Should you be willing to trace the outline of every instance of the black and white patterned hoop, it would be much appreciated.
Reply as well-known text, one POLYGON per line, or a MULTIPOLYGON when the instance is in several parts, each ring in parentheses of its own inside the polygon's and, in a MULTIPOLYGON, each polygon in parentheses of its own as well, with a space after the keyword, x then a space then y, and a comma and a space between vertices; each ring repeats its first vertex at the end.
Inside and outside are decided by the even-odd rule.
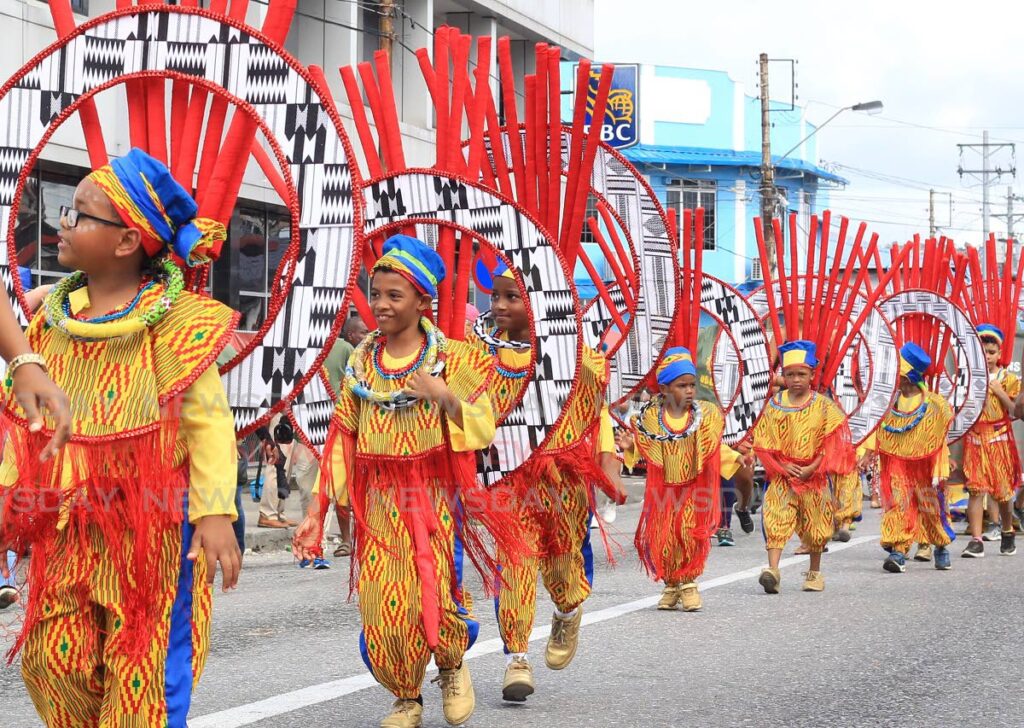
MULTIPOLYGON (((858 335, 870 358, 872 375, 857 407, 846 413, 854 445, 859 444, 873 433, 891 406, 898 382, 898 355, 894 345, 894 336, 889 320, 876 306, 869 311, 858 335)), ((766 290, 762 287, 752 292, 747 298, 760 318, 766 317, 768 310, 766 290)), ((850 321, 856 321, 866 305, 864 295, 857 292, 850 321)), ((782 300, 778 281, 774 282, 776 300, 782 300)), ((845 334, 849 334, 849 323, 845 334)))
POLYGON ((720 398, 725 421, 723 441, 730 445, 740 442, 753 427, 760 416, 771 393, 771 371, 766 336, 756 312, 740 292, 717 278, 704 274, 702 278, 701 308, 716 321, 726 335, 718 338, 713 354, 711 372, 716 392, 720 398))
MULTIPOLYGON (((612 404, 625 401, 643 386, 644 380, 654 367, 665 344, 677 307, 676 279, 677 271, 676 252, 667 231, 667 217, 657 198, 639 171, 618 152, 602 142, 597 149, 591 181, 591 193, 608 204, 626 234, 626 240, 639 271, 639 291, 627 325, 628 330, 609 358, 610 372, 607 399, 612 404)), ((603 335, 612 325, 612 319, 602 302, 590 307, 584 332, 586 345, 598 349, 603 335)), ((571 128, 563 126, 561 146, 563 175, 567 169, 571 128)), ((611 295, 616 304, 624 303, 621 291, 612 288, 611 295)), ((508 139, 505 133, 503 139, 505 158, 511 160, 508 139)))
POLYGON ((955 373, 953 381, 944 376, 940 377, 940 392, 950 403, 955 415, 946 440, 951 443, 963 437, 982 415, 988 392, 988 370, 983 346, 969 317, 949 299, 933 292, 921 290, 907 290, 893 295, 880 302, 879 307, 888 319, 895 324, 899 318, 909 315, 927 315, 944 323, 953 334, 950 347, 954 358, 955 373))
MULTIPOLYGON (((152 6, 116 11, 87 22, 24 66, 0 91, 0 235, 9 245, 0 247, 0 275, 9 296, 18 290, 10 270, 14 223, 24 176, 53 131, 91 95, 144 73, 195 82, 228 99, 239 113, 252 115, 266 136, 287 180, 297 192, 288 203, 295 218, 290 249, 278 270, 284 285, 275 290, 276 302, 252 343, 221 371, 240 436, 252 431, 289 402, 315 374, 326 354, 325 346, 342 327, 347 288, 356 274, 352 267, 354 234, 359 212, 353 205, 354 170, 348 165, 352 155, 337 112, 301 64, 254 29, 208 11, 170 6, 152 6)), ((312 420, 299 407, 299 422, 314 442, 323 442, 329 417, 312 420)))
POLYGON ((540 448, 554 431, 576 386, 576 373, 581 361, 582 345, 575 292, 567 266, 541 226, 512 202, 488 190, 456 177, 431 170, 410 170, 371 181, 362 189, 366 218, 364 232, 371 236, 401 221, 414 222, 417 236, 429 244, 435 244, 438 225, 447 225, 479 237, 503 255, 518 272, 523 283, 534 329, 534 377, 527 385, 520 401, 498 426, 494 442, 481 458, 478 476, 484 485, 494 485, 524 463, 535 449, 540 448))
POLYGON ((491 311, 485 311, 476 320, 473 325, 473 330, 476 335, 482 342, 491 347, 498 349, 520 350, 532 348, 532 343, 501 339, 495 336, 492 336, 491 331, 495 328, 491 311))

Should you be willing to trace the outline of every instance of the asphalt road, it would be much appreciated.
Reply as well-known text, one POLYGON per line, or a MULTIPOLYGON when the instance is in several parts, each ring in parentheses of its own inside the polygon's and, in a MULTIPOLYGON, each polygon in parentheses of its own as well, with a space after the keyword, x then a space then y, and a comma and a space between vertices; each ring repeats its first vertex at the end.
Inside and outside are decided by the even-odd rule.
MULTIPOLYGON (((629 549, 612 569, 599 554, 595 591, 588 604, 578 657, 569 669, 556 674, 543 667, 543 646, 552 608, 541 588, 536 641, 530 645, 538 691, 523 705, 504 705, 499 696, 504 663, 490 605, 478 596, 476 613, 483 625, 478 645, 469 662, 476 689, 477 708, 470 727, 637 726, 924 726, 967 724, 987 727, 1024 725, 1024 699, 1019 688, 1021 577, 1024 572, 1024 543, 1018 557, 999 557, 997 543, 980 562, 959 559, 963 538, 953 545, 953 570, 939 573, 928 564, 913 563, 902 576, 882 572, 877 511, 868 511, 853 540, 825 556, 826 591, 817 595, 799 591, 805 559, 784 560, 782 595, 766 596, 755 581, 765 555, 759 530, 748 537, 737 530, 737 546, 713 549, 703 580, 704 612, 692 614, 654 610, 659 589, 645 578, 629 549)), ((348 565, 321 572, 299 570, 287 553, 248 556, 239 591, 217 595, 211 656, 193 702, 191 728, 373 726, 389 711, 391 697, 367 676, 357 652, 358 616, 356 605, 346 601, 348 565)), ((0 668, 0 727, 15 728, 39 725, 15 668, 0 668)), ((630 544, 639 506, 622 507, 614 528, 622 545, 630 544)), ((427 683, 425 726, 444 726, 437 687, 427 683)))

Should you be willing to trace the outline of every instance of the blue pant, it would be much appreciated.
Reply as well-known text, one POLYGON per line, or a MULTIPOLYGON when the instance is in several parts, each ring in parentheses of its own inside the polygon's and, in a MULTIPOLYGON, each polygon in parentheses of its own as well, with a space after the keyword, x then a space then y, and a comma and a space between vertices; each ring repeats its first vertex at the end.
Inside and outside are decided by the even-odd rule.
POLYGON ((16 559, 16 555, 14 552, 8 551, 6 555, 8 566, 12 575, 6 579, 0 577, 0 586, 15 586, 14 569, 16 559))
POLYGON ((235 505, 237 513, 237 518, 233 524, 234 533, 241 553, 245 554, 245 516, 242 504, 242 495, 243 491, 248 489, 248 485, 243 485, 236 488, 235 505))

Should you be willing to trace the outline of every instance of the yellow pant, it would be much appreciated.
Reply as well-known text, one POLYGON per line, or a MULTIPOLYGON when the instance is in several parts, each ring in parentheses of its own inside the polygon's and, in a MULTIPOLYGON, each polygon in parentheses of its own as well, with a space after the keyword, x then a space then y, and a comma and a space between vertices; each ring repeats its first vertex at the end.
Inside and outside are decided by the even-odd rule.
POLYGON ((791 489, 785 480, 776 480, 769 484, 762 509, 764 534, 767 549, 783 549, 795 532, 811 551, 822 551, 834 532, 834 509, 828 489, 812 489, 797 493, 791 489))
POLYGON ((99 532, 93 529, 85 538, 63 535, 46 561, 46 572, 53 585, 40 595, 30 592, 30 599, 42 598, 42 619, 28 632, 22 654, 22 672, 26 687, 38 713, 48 728, 150 728, 154 726, 184 728, 193 689, 205 664, 208 648, 212 596, 205 580, 206 569, 202 556, 193 564, 182 557, 183 534, 188 546, 192 529, 187 526, 183 530, 168 531, 163 539, 162 557, 158 563, 160 592, 154 595, 163 613, 146 659, 132 662, 117 645, 123 622, 119 579, 99 532))
POLYGON ((538 571, 556 608, 563 612, 570 612, 583 603, 590 594, 593 576, 593 561, 589 530, 590 502, 587 486, 578 480, 564 479, 558 483, 541 482, 520 507, 519 517, 524 541, 541 556, 524 558, 518 566, 504 566, 495 601, 499 630, 508 653, 526 653, 535 618, 538 571))
POLYGON ((833 485, 836 499, 839 504, 835 517, 836 521, 841 524, 847 524, 861 515, 862 510, 863 496, 859 472, 855 470, 851 473, 841 475, 833 477, 833 485))
POLYGON ((932 486, 930 482, 912 483, 895 477, 890 484, 891 496, 884 504, 885 510, 881 526, 881 546, 907 554, 913 542, 918 541, 943 547, 951 543, 954 533, 949 523, 943 491, 932 486))
POLYGON ((457 547, 455 518, 440 490, 432 488, 431 495, 439 527, 429 538, 429 545, 436 564, 436 591, 440 609, 438 648, 432 652, 427 642, 421 598, 421 581, 416 565, 414 542, 396 504, 392 491, 374 488, 367 493, 365 516, 370 530, 381 542, 367 538, 360 552, 358 587, 360 612, 363 628, 360 638, 360 647, 364 661, 377 680, 397 697, 411 699, 418 697, 432 655, 439 668, 456 668, 476 637, 479 627, 467 610, 452 597, 453 586, 461 580, 461 556, 457 547))

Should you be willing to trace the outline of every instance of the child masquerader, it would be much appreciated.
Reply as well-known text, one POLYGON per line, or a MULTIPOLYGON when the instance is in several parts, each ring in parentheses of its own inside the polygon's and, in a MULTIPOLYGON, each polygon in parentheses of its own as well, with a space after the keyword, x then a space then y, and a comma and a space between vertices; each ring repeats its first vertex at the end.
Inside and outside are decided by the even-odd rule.
POLYGON ((657 609, 674 610, 680 602, 684 612, 699 611, 703 604, 695 581, 703 572, 710 549, 710 539, 720 521, 718 498, 724 453, 728 455, 731 471, 736 471, 739 454, 721 443, 725 422, 716 403, 696 400, 697 372, 690 351, 682 346, 667 350, 657 370, 658 393, 632 420, 636 447, 649 464, 643 508, 635 538, 638 555, 648 574, 665 585, 657 609))
MULTIPOLYGON (((184 726, 194 685, 205 662, 209 639, 212 579, 219 562, 225 590, 234 588, 242 559, 233 533, 236 453, 233 419, 214 362, 227 342, 238 315, 216 301, 184 291, 183 274, 170 254, 191 265, 215 259, 226 236, 222 224, 198 217, 196 203, 162 163, 134 148, 124 157, 91 173, 77 187, 70 207, 61 208, 58 261, 76 272, 56 285, 28 329, 28 339, 56 382, 72 401, 72 439, 56 458, 41 464, 37 454, 46 441, 30 427, 11 429, 0 470, 0 483, 5 490, 0 546, 22 555, 31 549, 25 622, 14 650, 21 648, 24 682, 42 720, 49 726, 116 725, 120 727, 184 726)), ((25 427, 24 411, 14 409, 14 420, 25 427)))
POLYGON ((1021 483, 1021 465, 1012 427, 1014 400, 1021 394, 1021 382, 1017 376, 999 365, 1004 338, 1004 331, 991 324, 982 324, 977 327, 985 352, 989 375, 989 389, 985 406, 980 418, 968 433, 964 441, 963 467, 969 494, 968 517, 971 539, 961 556, 971 558, 983 558, 982 523, 985 497, 990 498, 998 504, 1001 526, 1000 554, 1011 555, 1016 553, 1013 525, 1012 497, 1021 483))
POLYGON ((884 509, 881 545, 890 553, 883 563, 885 571, 903 574, 911 545, 916 541, 933 545, 935 569, 946 570, 951 567, 948 547, 955 535, 947 517, 942 483, 948 478, 950 468, 947 435, 953 413, 943 397, 926 389, 925 375, 932 363, 930 356, 918 345, 908 341, 900 350, 900 384, 896 404, 883 418, 878 430, 865 444, 868 450, 878 450, 881 498, 884 509))
POLYGON ((817 366, 816 346, 811 340, 786 341, 779 349, 785 388, 772 397, 754 428, 754 451, 764 466, 769 482, 762 511, 769 565, 761 571, 759 582, 767 594, 777 594, 782 576, 778 566, 784 546, 796 531, 809 553, 810 565, 802 587, 804 591, 824 591, 824 581, 820 567, 822 553, 834 530, 834 509, 827 476, 848 472, 853 467, 854 455, 844 414, 830 398, 811 390, 812 373, 817 366))
MULTIPOLYGON (((545 653, 546 666, 557 671, 569 666, 577 650, 583 607, 593 585, 593 557, 589 528, 594 508, 594 487, 599 487, 617 503, 624 502, 611 420, 602 396, 607 382, 607 360, 585 348, 575 395, 543 450, 534 452, 529 461, 500 488, 513 494, 521 537, 538 556, 524 559, 518 565, 504 562, 495 605, 507 659, 502 691, 503 701, 521 702, 534 692, 533 671, 526 654, 535 618, 538 571, 556 608, 545 653)), ((491 311, 497 328, 472 338, 496 360, 497 375, 489 389, 497 411, 506 413, 518 402, 531 371, 529 314, 519 284, 503 260, 492 271, 491 311)))
POLYGON ((347 486, 355 521, 354 579, 363 627, 360 643, 363 658, 375 678, 396 697, 392 713, 381 722, 382 728, 414 728, 422 723, 421 686, 431 657, 438 666, 444 716, 451 725, 465 724, 476 706, 473 685, 463 657, 475 639, 479 628, 469 613, 461 587, 462 555, 465 551, 491 580, 498 569, 484 551, 481 535, 467 523, 471 518, 482 523, 514 562, 523 551, 510 512, 477 484, 473 451, 489 445, 495 433, 494 416, 487 390, 494 369, 491 359, 479 349, 445 337, 426 317, 446 271, 441 257, 425 243, 403 234, 388 239, 372 272, 370 303, 378 328, 361 342, 349 360, 323 457, 318 494, 294 539, 294 551, 301 560, 319 557, 327 495, 347 486))

